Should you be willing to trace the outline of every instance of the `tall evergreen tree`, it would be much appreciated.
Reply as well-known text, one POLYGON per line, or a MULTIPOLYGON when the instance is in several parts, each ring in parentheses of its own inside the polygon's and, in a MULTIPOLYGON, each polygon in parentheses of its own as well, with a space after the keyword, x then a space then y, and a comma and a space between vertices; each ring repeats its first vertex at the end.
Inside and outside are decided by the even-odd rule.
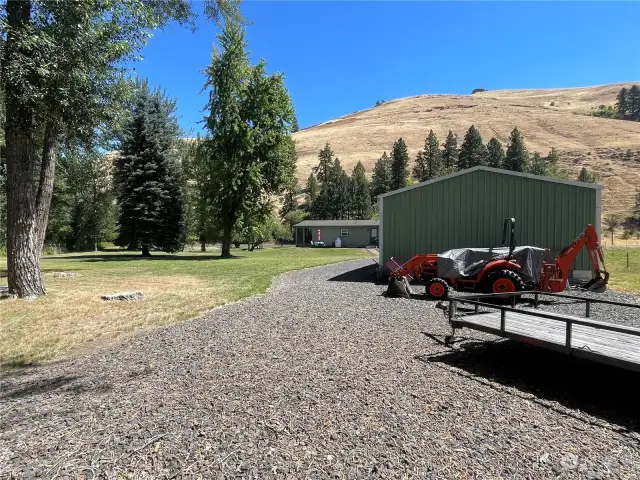
POLYGON ((423 150, 419 150, 416 155, 416 159, 415 159, 412 173, 414 178, 419 182, 421 182, 428 178, 428 171, 423 150))
POLYGON ((350 209, 351 217, 355 219, 366 219, 370 218, 371 212, 371 200, 369 183, 366 177, 364 165, 359 161, 354 168, 350 181, 351 185, 351 202, 350 209))
POLYGON ((117 161, 116 177, 120 210, 118 221, 119 236, 114 243, 136 249, 142 248, 142 256, 150 256, 150 248, 158 248, 167 252, 175 252, 182 249, 184 243, 185 227, 183 200, 178 169, 173 153, 180 132, 175 112, 175 101, 169 99, 159 90, 150 90, 147 82, 138 83, 135 103, 131 118, 125 127, 117 161))
POLYGON ((532 157, 529 165, 528 172, 533 174, 538 175, 544 176, 548 174, 546 159, 542 157, 538 152, 535 152, 532 157))
POLYGON ((616 107, 618 113, 619 119, 626 119, 628 115, 629 108, 628 99, 628 91, 624 86, 619 92, 617 96, 616 107))
POLYGON ((487 150, 483 142, 483 140, 478 130, 472 125, 467 132, 460 148, 460 151, 458 157, 458 169, 461 170, 466 168, 470 168, 481 165, 486 165, 487 161, 487 150))
POLYGON ((315 176, 312 171, 309 176, 307 182, 305 190, 307 211, 311 211, 319 193, 319 186, 315 176))
POLYGON ((327 182, 331 171, 334 165, 334 153, 331 148, 328 141, 323 148, 319 151, 318 158, 319 162, 317 166, 313 168, 313 171, 316 175, 318 182, 322 184, 327 182))
POLYGON ((580 172, 577 179, 582 182, 587 183, 595 183, 596 181, 596 175, 592 173, 591 173, 584 167, 583 167, 580 172))
POLYGON ((432 129, 425 140, 424 151, 423 156, 426 169, 425 174, 419 181, 426 181, 437 177, 441 175, 443 171, 442 153, 439 147, 439 141, 432 129))
POLYGON ((409 175, 408 167, 409 163, 409 159, 408 150, 406 144, 402 138, 400 138, 394 143, 391 156, 391 190, 403 188, 406 186, 409 175))
POLYGON ((505 157, 505 153, 502 144, 494 137, 492 137, 487 144, 487 150, 488 154, 487 161, 487 166, 495 168, 502 168, 504 161, 505 157))
POLYGON ((271 197, 281 194, 283 188, 295 174, 295 145, 291 137, 291 124, 294 112, 290 97, 280 74, 267 75, 265 62, 261 61, 255 65, 250 65, 245 39, 245 26, 239 21, 226 17, 221 33, 217 36, 220 49, 214 51, 211 63, 206 70, 209 99, 206 108, 205 124, 210 136, 207 147, 210 176, 210 186, 208 198, 213 218, 218 222, 221 235, 221 257, 230 257, 233 231, 239 221, 245 230, 250 227, 249 222, 262 224, 272 211, 271 197))
POLYGON ((509 145, 506 154, 503 168, 513 171, 522 172, 527 172, 529 165, 529 156, 522 136, 516 126, 511 133, 509 139, 509 145))
POLYGON ((371 186, 371 194, 374 198, 391 190, 391 160, 385 151, 382 156, 376 161, 372 175, 371 186))
POLYGON ((296 178, 292 178, 287 184, 284 189, 282 197, 282 205, 280 209, 279 214, 281 219, 285 219, 289 212, 297 210, 298 206, 298 202, 297 197, 300 193, 296 178))
POLYGON ((628 101, 629 105, 628 114, 629 118, 634 121, 640 121, 640 87, 637 85, 632 85, 629 90, 628 97, 628 101))
POLYGON ((457 135, 450 130, 449 131, 447 137, 443 145, 443 149, 442 156, 443 166, 446 171, 450 171, 454 170, 457 166, 458 162, 458 156, 457 135))

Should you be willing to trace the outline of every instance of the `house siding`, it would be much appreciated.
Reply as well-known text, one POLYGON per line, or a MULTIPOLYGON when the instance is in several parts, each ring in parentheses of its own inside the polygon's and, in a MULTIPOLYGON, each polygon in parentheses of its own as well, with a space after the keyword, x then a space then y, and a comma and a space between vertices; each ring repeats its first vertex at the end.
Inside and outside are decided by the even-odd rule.
MULTIPOLYGON (((312 231, 312 238, 314 242, 317 241, 317 231, 320 230, 320 241, 324 242, 326 246, 333 246, 336 238, 340 237, 342 241, 342 247, 365 247, 370 245, 371 228, 379 228, 377 227, 372 227, 352 226, 348 227, 322 226, 317 227, 309 227, 312 231), (347 228, 349 232, 349 236, 343 237, 341 235, 341 228, 347 228)), ((297 227, 295 228, 304 230, 305 227, 297 227)), ((298 240, 296 244, 301 245, 298 240)), ((296 231, 296 240, 298 237, 296 231)))

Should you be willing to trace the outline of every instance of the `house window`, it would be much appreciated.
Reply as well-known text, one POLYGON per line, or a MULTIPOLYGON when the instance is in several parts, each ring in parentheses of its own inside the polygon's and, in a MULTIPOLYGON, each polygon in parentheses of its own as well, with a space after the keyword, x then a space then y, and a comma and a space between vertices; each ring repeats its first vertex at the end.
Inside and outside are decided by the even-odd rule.
POLYGON ((341 229, 341 236, 344 237, 348 236, 349 234, 349 230, 345 228, 341 229))

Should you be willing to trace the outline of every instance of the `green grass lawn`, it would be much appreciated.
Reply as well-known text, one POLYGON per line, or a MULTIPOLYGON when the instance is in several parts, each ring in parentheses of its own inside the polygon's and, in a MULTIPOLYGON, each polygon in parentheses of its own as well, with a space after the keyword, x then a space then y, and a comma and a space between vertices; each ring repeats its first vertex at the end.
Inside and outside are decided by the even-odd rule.
POLYGON ((617 290, 640 293, 640 248, 622 248, 610 247, 604 249, 605 264, 610 273, 609 287, 617 290))
MULTIPOLYGON (((173 255, 155 254, 151 259, 142 259, 138 254, 127 252, 70 254, 43 258, 41 262, 48 295, 31 302, 20 300, 3 300, 0 304, 0 370, 48 360, 78 349, 81 345, 90 350, 98 342, 108 342, 123 334, 141 328, 163 325, 196 317, 203 312, 222 304, 267 291, 273 277, 288 271, 372 256, 365 249, 337 249, 275 248, 251 252, 234 250, 236 258, 220 259, 218 254, 189 252, 173 255), (99 295, 123 291, 141 291, 146 295, 144 300, 133 302, 103 302, 99 295), (53 278, 53 272, 76 272, 78 276, 71 278, 53 278)), ((6 284, 6 258, 0 258, 1 275, 0 284, 6 284)))

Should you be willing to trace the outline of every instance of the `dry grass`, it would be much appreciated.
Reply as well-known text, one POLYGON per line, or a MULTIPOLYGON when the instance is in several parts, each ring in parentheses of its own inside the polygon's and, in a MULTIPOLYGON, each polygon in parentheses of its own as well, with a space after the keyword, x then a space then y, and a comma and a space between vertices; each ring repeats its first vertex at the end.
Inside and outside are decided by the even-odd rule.
MULTIPOLYGON (((273 277, 287 271, 369 256, 365 249, 308 249, 282 248, 237 253, 239 258, 222 260, 210 254, 190 253, 144 259, 129 253, 113 253, 70 255, 43 258, 42 265, 48 292, 47 296, 32 302, 17 300, 3 300, 0 304, 0 369, 44 361, 74 351, 80 346, 95 348, 95 342, 111 341, 121 335, 142 328, 159 326, 192 318, 207 310, 228 302, 266 291, 273 277), (145 300, 130 302, 103 302, 99 295, 122 291, 143 291, 145 300), (73 271, 79 275, 71 278, 53 278, 55 271, 73 271)), ((0 259, 0 266, 5 267, 5 259, 0 259)))
POLYGON ((304 182, 317 161, 317 154, 327 140, 346 169, 350 171, 360 159, 370 175, 376 159, 385 151, 389 152, 394 141, 403 136, 413 159, 431 128, 443 142, 449 128, 461 137, 473 123, 486 141, 493 135, 506 144, 510 131, 516 126, 522 131, 529 149, 545 154, 554 146, 564 154, 563 166, 572 177, 576 177, 583 165, 597 173, 600 183, 606 187, 603 197, 603 213, 627 214, 633 203, 636 187, 640 182, 640 123, 600 118, 589 116, 589 111, 601 104, 613 105, 617 93, 624 84, 568 89, 489 91, 473 95, 423 95, 395 100, 300 131, 294 135, 299 159, 299 179, 304 182), (631 150, 632 156, 627 158, 627 150, 631 150))

